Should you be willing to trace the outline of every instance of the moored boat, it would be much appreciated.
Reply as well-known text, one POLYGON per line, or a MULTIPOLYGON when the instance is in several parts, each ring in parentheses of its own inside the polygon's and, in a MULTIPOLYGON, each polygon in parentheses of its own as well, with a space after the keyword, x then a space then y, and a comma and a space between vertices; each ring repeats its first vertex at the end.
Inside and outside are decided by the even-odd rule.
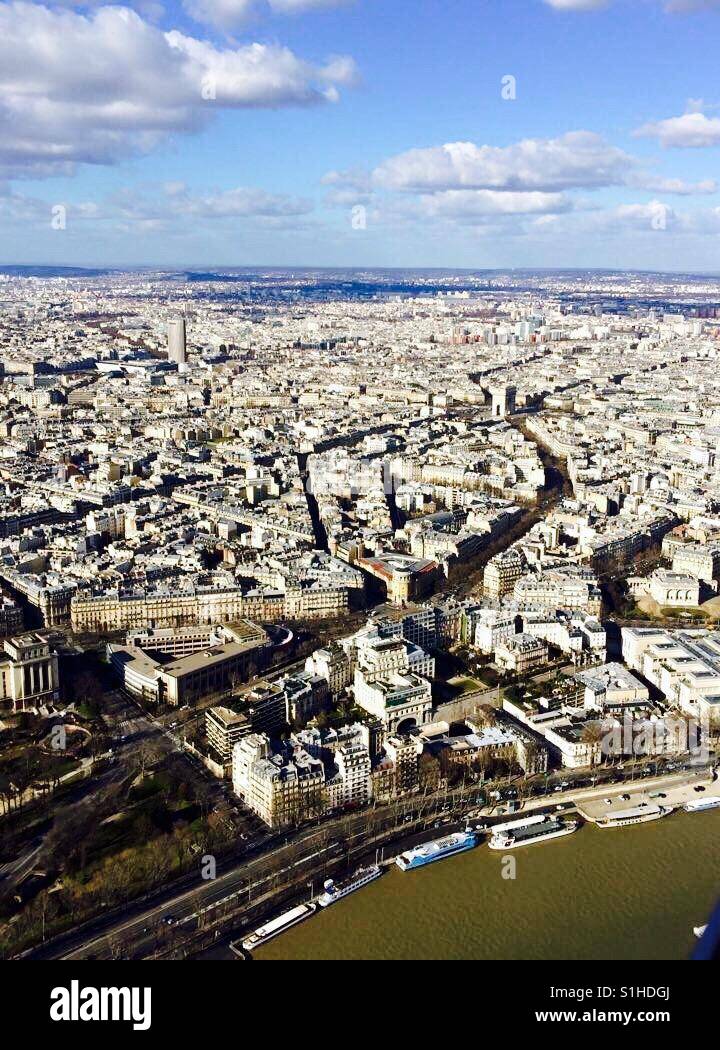
POLYGON ((621 810, 598 819, 596 823, 597 827, 604 829, 632 825, 649 822, 670 815, 673 811, 672 807, 656 806, 649 806, 645 807, 636 807, 632 809, 621 810))
POLYGON ((324 908, 333 904, 378 878, 382 874, 382 870, 377 864, 370 867, 359 869, 354 875, 339 882, 329 878, 324 884, 324 892, 318 899, 318 904, 324 908))
POLYGON ((720 796, 707 796, 701 799, 695 799, 688 802, 683 805, 683 809, 688 813, 704 811, 720 807, 720 796))
POLYGON ((404 871, 423 866, 452 855, 472 849, 477 845, 477 838, 475 834, 468 831, 451 834, 424 844, 402 853, 396 859, 397 866, 404 871))
POLYGON ((317 905, 313 903, 306 903, 296 907, 255 930, 251 935, 242 941, 242 947, 247 951, 253 950, 282 933, 286 930, 310 917, 317 909, 317 905))
POLYGON ((497 826, 488 844, 490 849, 497 850, 506 850, 537 843, 569 835, 575 832, 579 826, 579 821, 564 821, 556 817, 541 816, 523 821, 512 822, 509 824, 497 826))

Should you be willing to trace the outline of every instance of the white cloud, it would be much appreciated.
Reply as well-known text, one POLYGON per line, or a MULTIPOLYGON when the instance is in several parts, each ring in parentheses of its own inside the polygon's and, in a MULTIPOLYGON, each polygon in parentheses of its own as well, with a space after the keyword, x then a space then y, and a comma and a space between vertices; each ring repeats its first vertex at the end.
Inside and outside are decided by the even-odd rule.
POLYGON ((171 209, 175 214, 208 219, 247 218, 255 217, 268 218, 288 218, 310 214, 314 209, 313 202, 306 199, 270 193, 262 189, 243 187, 195 195, 183 188, 171 187, 171 191, 167 195, 171 209))
POLYGON ((184 0, 184 7, 188 14, 196 21, 228 31, 236 29, 262 14, 272 13, 285 14, 299 14, 314 10, 326 9, 343 5, 352 0, 184 0))
POLYGON ((355 189, 361 192, 369 192, 371 188, 371 178, 368 172, 360 168, 354 168, 343 171, 332 171, 323 176, 321 180, 321 184, 335 187, 341 187, 351 189, 355 189))
MULTIPOLYGON (((427 231, 451 228, 455 231, 465 228, 504 231, 520 230, 528 220, 534 220, 537 216, 562 214, 572 210, 572 201, 562 194, 548 194, 536 192, 512 193, 484 190, 453 190, 415 196, 403 195, 391 195, 376 199, 371 212, 373 227, 398 228, 421 227, 427 231)), ((344 208, 350 208, 359 201, 349 194, 346 200, 340 192, 338 200, 330 201, 344 208)))
POLYGON ((572 188, 595 188, 623 184, 636 161, 623 151, 606 143, 600 136, 586 131, 569 132, 556 139, 528 139, 507 147, 480 146, 469 142, 452 143, 437 147, 411 150, 386 161, 375 170, 373 177, 377 185, 393 190, 424 191, 451 189, 485 189, 552 192, 572 188))
MULTIPOLYGON (((328 172, 321 183, 330 188, 324 202, 331 207, 348 208, 360 203, 374 206, 378 225, 427 223, 519 231, 536 226, 558 226, 557 219, 585 213, 609 214, 602 204, 581 191, 597 191, 625 186, 655 194, 671 194, 679 196, 706 195, 718 192, 718 185, 713 178, 692 182, 647 171, 640 160, 606 142, 601 136, 582 130, 548 140, 526 140, 505 147, 460 143, 411 150, 382 162, 372 173, 359 168, 328 172)), ((644 211, 653 219, 660 204, 653 202, 629 206, 627 212, 614 213, 623 222, 644 221, 644 211)))
POLYGON ((604 217, 612 222, 613 218, 617 223, 635 228, 649 228, 653 230, 665 229, 676 224, 677 220, 677 214, 672 208, 657 199, 645 204, 624 204, 611 211, 605 213, 604 217))
POLYGON ((563 193, 533 190, 521 191, 486 189, 435 189, 428 187, 419 192, 394 192, 398 188, 380 188, 374 184, 373 175, 360 169, 351 169, 344 171, 331 171, 322 178, 322 184, 331 188, 324 200, 327 206, 345 209, 361 204, 372 206, 373 226, 387 228, 423 224, 429 229, 429 223, 440 229, 444 226, 507 230, 511 224, 534 216, 565 213, 574 207, 573 201, 563 193))
POLYGON ((429 217, 465 220, 491 215, 519 215, 556 213, 569 210, 572 204, 563 194, 536 192, 503 192, 488 190, 449 190, 419 198, 418 210, 429 217))
MULTIPOLYGON (((128 0, 123 6, 132 7, 145 17, 151 19, 159 19, 164 12, 164 7, 160 0, 128 0)), ((114 0, 47 0, 46 6, 51 6, 57 8, 78 8, 88 10, 102 6, 111 6, 114 0)))
POLYGON ((342 6, 353 2, 353 0, 269 0, 270 5, 275 11, 286 13, 301 13, 308 11, 342 6))
POLYGON ((580 11, 597 9, 608 6, 611 0, 544 0, 548 5, 559 10, 565 10, 580 11))
POLYGON ((720 146, 720 118, 711 118, 701 112, 687 112, 681 116, 669 118, 658 122, 648 123, 635 132, 636 137, 656 137, 664 148, 695 148, 720 146))
MULTIPOLYGON (((210 230, 220 219, 223 225, 239 223, 244 232, 253 228, 294 229, 301 227, 315 208, 312 201, 283 194, 275 194, 259 188, 245 187, 196 193, 180 182, 123 189, 100 201, 67 202, 65 206, 69 224, 100 224, 105 227, 121 228, 129 232, 133 229, 174 231, 186 225, 196 230, 210 230)), ((20 193, 0 183, 0 217, 9 222, 33 224, 37 228, 49 229, 53 206, 60 202, 43 200, 20 193)))
POLYGON ((707 179, 694 183, 690 183, 678 178, 668 178, 660 176, 645 174, 639 174, 628 178, 627 185, 637 188, 660 193, 666 193, 684 196, 713 194, 718 191, 718 183, 713 179, 707 179))
POLYGON ((315 67, 301 60, 288 48, 254 43, 237 49, 219 50, 209 43, 172 31, 164 35, 167 44, 182 55, 183 71, 195 97, 201 99, 204 85, 213 84, 219 105, 234 108, 274 108, 285 105, 312 105, 324 101, 337 101, 337 84, 348 85, 355 81, 356 73, 354 61, 347 57, 335 57, 322 67, 315 67))
POLYGON ((19 2, 0 5, 0 177, 68 173, 77 163, 110 164, 153 148, 172 134, 197 131, 210 121, 218 108, 272 108, 317 105, 337 100, 338 87, 352 83, 356 74, 353 61, 345 57, 334 58, 323 67, 310 64, 282 46, 253 44, 237 48, 220 48, 174 31, 165 33, 128 8, 104 6, 85 15, 70 10, 54 11, 37 5, 19 2))
POLYGON ((184 0, 184 8, 191 18, 200 23, 213 25, 220 28, 229 30, 245 23, 258 13, 259 9, 258 0, 184 0))

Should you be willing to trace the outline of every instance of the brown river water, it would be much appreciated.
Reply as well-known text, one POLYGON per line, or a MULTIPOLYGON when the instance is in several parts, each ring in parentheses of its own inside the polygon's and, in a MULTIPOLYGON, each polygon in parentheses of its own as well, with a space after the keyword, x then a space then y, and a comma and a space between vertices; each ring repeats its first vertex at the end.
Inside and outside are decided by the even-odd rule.
POLYGON ((696 814, 678 813, 644 825, 602 830, 588 824, 571 836, 509 851, 516 861, 516 879, 502 878, 504 853, 489 851, 486 845, 407 873, 393 866, 382 878, 274 939, 255 953, 256 960, 549 959, 686 959, 695 942, 692 927, 704 924, 720 894, 720 809, 696 814))

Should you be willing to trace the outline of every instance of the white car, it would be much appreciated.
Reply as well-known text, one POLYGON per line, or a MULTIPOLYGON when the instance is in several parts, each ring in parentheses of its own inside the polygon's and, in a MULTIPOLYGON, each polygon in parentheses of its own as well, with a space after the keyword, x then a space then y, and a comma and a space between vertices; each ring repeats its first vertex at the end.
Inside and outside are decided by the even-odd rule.
POLYGON ((608 798, 606 798, 602 801, 604 801, 605 805, 612 805, 612 799, 608 798))

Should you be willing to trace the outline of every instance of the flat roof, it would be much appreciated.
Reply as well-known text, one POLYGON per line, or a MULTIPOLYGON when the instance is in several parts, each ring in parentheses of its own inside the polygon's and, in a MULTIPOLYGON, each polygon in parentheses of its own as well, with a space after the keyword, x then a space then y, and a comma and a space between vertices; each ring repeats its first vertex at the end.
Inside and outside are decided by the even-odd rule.
POLYGON ((194 653, 165 665, 161 668, 162 674, 177 678, 224 662, 239 656, 258 647, 258 643, 254 641, 241 643, 233 642, 194 653))
POLYGON ((209 709, 206 714, 222 724, 226 727, 230 727, 239 724, 247 722, 247 718, 244 714, 236 712, 229 708, 221 706, 217 706, 209 709))

